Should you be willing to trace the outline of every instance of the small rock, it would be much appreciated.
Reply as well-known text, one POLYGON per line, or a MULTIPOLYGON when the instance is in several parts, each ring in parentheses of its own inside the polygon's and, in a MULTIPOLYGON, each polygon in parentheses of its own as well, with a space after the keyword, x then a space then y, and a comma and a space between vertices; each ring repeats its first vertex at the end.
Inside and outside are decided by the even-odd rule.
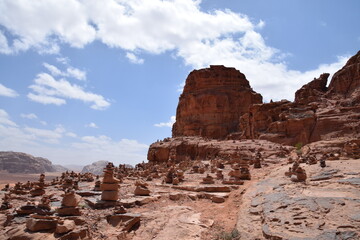
POLYGON ((58 224, 55 231, 56 233, 61 234, 66 233, 73 230, 75 227, 76 226, 74 221, 72 220, 64 220, 62 224, 58 224))
POLYGON ((217 203, 221 203, 225 202, 225 198, 223 197, 217 196, 213 196, 212 198, 212 202, 217 203))
POLYGON ((34 232, 45 230, 51 230, 56 229, 57 225, 57 220, 53 219, 39 219, 29 218, 26 223, 26 228, 31 231, 34 232))

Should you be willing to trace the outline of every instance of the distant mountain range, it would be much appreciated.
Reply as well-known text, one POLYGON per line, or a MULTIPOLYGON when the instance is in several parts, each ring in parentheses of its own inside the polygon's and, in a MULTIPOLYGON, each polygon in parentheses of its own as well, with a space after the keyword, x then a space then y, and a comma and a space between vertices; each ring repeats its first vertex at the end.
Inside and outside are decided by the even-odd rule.
MULTIPOLYGON (((77 165, 55 165, 49 160, 45 158, 40 157, 36 157, 29 154, 20 152, 4 151, 0 151, 0 171, 6 171, 10 173, 21 173, 28 174, 50 172, 59 172, 72 171, 85 173, 86 172, 90 172, 96 175, 101 175, 108 161, 98 161, 91 164, 85 166, 77 165)), ((133 167, 127 164, 126 167, 133 167)))
POLYGON ((10 173, 33 173, 56 172, 60 172, 65 171, 68 169, 60 165, 53 165, 51 161, 45 158, 39 157, 35 157, 29 154, 24 153, 20 152, 2 151, 0 153, 0 170, 4 170, 10 173))

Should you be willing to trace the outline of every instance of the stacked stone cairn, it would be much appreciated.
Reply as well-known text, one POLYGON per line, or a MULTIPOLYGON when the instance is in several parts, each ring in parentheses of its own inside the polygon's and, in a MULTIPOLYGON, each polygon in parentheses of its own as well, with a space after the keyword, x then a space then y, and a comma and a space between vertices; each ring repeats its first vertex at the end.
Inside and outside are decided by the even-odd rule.
POLYGON ((285 172, 285 176, 287 176, 291 178, 291 181, 296 182, 302 182, 306 181, 307 177, 305 170, 302 168, 300 166, 299 162, 295 161, 293 164, 293 166, 289 168, 289 171, 285 172))
POLYGON ((232 169, 228 174, 230 178, 228 179, 230 180, 225 180, 224 179, 223 184, 233 184, 240 185, 244 183, 242 182, 240 176, 241 178, 240 166, 238 164, 234 164, 233 166, 232 164, 232 169))
POLYGON ((201 183, 204 184, 214 184, 215 183, 213 177, 211 175, 207 174, 208 175, 204 178, 203 179, 201 183))
POLYGON ((18 195, 24 195, 28 193, 23 187, 21 183, 19 182, 17 182, 14 187, 14 188, 10 190, 10 194, 11 193, 18 195))
POLYGON ((112 201, 116 202, 119 198, 119 187, 120 189, 119 182, 120 182, 118 179, 114 178, 114 166, 112 163, 108 163, 104 170, 104 174, 103 181, 100 187, 102 191, 101 200, 104 201, 112 201))
POLYGON ((81 214, 80 208, 78 208, 78 204, 80 203, 81 198, 79 195, 75 194, 75 191, 73 190, 67 189, 64 194, 61 204, 61 207, 57 209, 57 211, 58 215, 63 216, 80 216, 81 214))
POLYGON ((93 191, 101 191, 101 182, 102 181, 98 180, 96 181, 95 182, 95 183, 93 191))
POLYGON ((147 186, 149 185, 145 182, 141 180, 137 180, 135 184, 136 188, 135 187, 134 195, 141 196, 148 196, 150 195, 150 191, 147 186))
POLYGON ((43 174, 41 174, 39 180, 39 182, 38 182, 33 185, 33 189, 31 190, 30 191, 31 196, 35 197, 36 196, 40 196, 45 194, 45 189, 44 191, 45 185, 45 175, 43 174))
POLYGON ((4 194, 4 196, 2 200, 2 203, 0 207, 0 210, 6 210, 12 208, 12 204, 10 203, 11 195, 9 194, 4 194))
POLYGON ((254 168, 261 168, 261 162, 263 159, 261 154, 260 151, 257 151, 255 155, 255 158, 253 162, 254 162, 254 168))

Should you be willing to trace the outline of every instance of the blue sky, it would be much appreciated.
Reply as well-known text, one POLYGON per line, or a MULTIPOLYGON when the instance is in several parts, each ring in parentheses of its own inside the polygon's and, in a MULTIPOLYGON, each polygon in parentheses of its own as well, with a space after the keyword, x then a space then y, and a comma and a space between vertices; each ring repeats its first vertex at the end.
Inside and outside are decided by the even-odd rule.
POLYGON ((148 147, 154 141, 170 136, 179 96, 188 73, 195 69, 206 67, 210 64, 221 64, 238 69, 245 74, 254 90, 262 94, 265 101, 287 99, 292 100, 295 91, 303 85, 324 72, 333 73, 342 67, 348 58, 360 49, 360 30, 357 25, 360 21, 360 1, 311 0, 255 0, 223 1, 207 0, 200 1, 182 0, 165 1, 153 0, 139 0, 127 1, 105 0, 101 1, 57 0, 24 1, 18 0, 0 0, 0 150, 20 151, 48 158, 55 163, 84 165, 98 160, 108 160, 117 163, 135 163, 145 160, 148 147))

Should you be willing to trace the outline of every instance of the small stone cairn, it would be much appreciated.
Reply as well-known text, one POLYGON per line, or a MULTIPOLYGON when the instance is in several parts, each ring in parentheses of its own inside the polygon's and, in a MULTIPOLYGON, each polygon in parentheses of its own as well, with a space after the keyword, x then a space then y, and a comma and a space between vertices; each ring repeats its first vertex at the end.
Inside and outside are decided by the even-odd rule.
POLYGON ((100 187, 102 191, 101 200, 104 201, 117 201, 119 198, 119 187, 120 189, 119 182, 120 182, 118 179, 114 178, 114 166, 112 163, 108 163, 104 170, 104 174, 103 181, 100 187))

